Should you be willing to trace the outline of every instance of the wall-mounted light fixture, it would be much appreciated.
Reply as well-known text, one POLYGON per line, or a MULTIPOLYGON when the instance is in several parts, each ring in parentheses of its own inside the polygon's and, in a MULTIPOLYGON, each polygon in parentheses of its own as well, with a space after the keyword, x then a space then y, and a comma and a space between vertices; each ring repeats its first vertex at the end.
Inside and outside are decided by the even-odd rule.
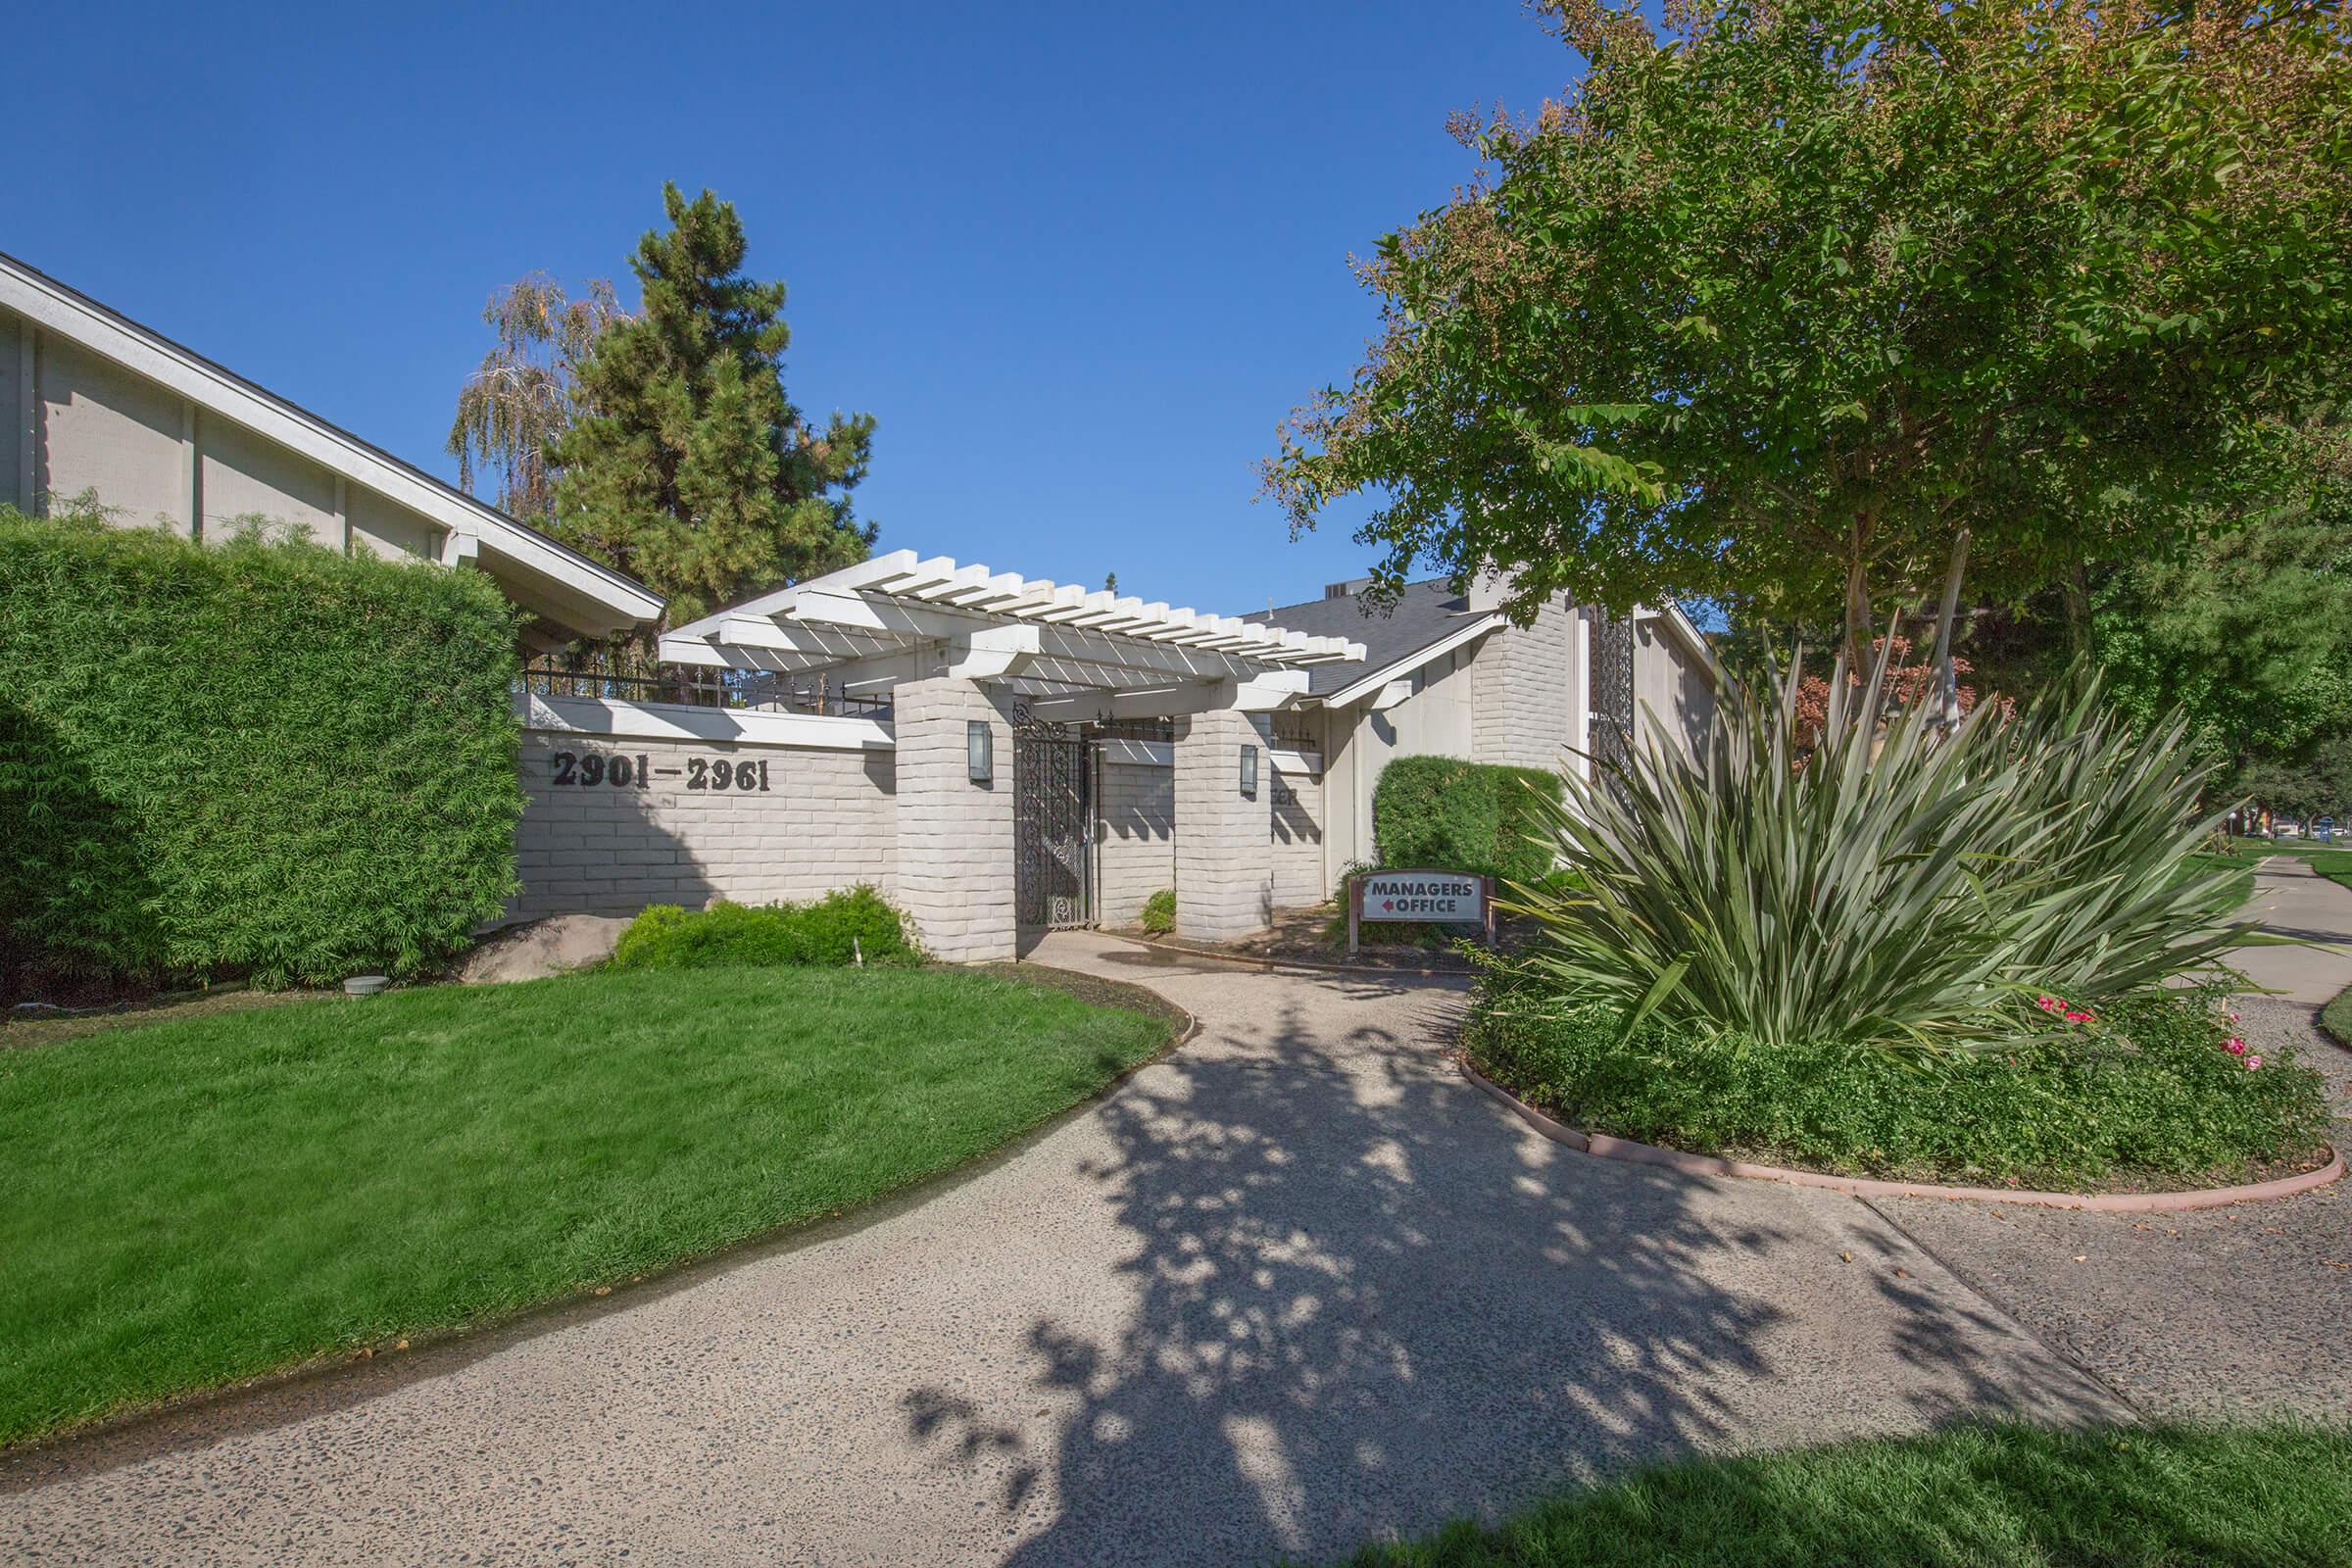
POLYGON ((967 720, 967 772, 971 782, 985 784, 993 781, 993 737, 991 725, 986 720, 967 720))
POLYGON ((1247 799, 1256 799, 1258 787, 1258 748, 1254 745, 1245 745, 1240 752, 1240 794, 1247 799))

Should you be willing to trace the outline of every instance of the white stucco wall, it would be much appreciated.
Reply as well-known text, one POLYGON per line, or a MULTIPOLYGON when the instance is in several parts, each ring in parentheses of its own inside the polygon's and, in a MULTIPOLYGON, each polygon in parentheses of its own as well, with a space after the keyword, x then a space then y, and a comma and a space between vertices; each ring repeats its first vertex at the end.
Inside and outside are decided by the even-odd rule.
POLYGON ((1376 860, 1371 801, 1381 770, 1397 756, 1431 755, 1473 759, 1479 710, 1479 667, 1492 634, 1478 645, 1441 657, 1421 672, 1420 689, 1387 711, 1375 711, 1361 703, 1326 715, 1323 871, 1328 886, 1348 862, 1376 860))
POLYGON ((32 502, 30 475, 24 461, 26 416, 24 398, 32 378, 30 361, 21 359, 25 335, 18 318, 0 310, 0 501, 29 512, 32 502))
POLYGON ((189 493, 182 437, 185 407, 180 399, 75 345, 43 336, 35 354, 33 421, 30 428, 34 493, 49 500, 66 500, 91 490, 122 525, 153 528, 161 518, 184 532, 189 515, 189 493))
POLYGON ((1643 616, 1637 624, 1635 677, 1637 701, 1652 712, 1663 735, 1690 754, 1702 740, 1716 706, 1711 672, 1660 615, 1643 616))
POLYGON ((317 543, 405 558, 432 558, 442 529, 429 518, 359 484, 341 484, 343 514, 337 514, 338 477, 330 469, 219 415, 197 409, 176 393, 54 332, 37 332, 15 314, 0 310, 0 498, 40 513, 88 490, 121 526, 158 527, 196 537, 224 538, 231 519, 251 514, 306 529, 317 543))

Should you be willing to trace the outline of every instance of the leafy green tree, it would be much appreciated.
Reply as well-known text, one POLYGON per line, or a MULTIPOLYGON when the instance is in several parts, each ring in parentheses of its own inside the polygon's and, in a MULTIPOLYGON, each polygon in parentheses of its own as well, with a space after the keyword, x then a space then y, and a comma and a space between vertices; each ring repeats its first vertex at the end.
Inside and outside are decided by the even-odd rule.
POLYGON ((1837 620, 1855 651, 1888 609, 1957 603, 1972 551, 1979 596, 2020 594, 2104 558, 2177 555, 2223 496, 2257 493, 2280 472, 2261 420, 2294 407, 2345 354, 2352 290, 2352 79, 2333 4, 2227 4, 2183 12, 2069 0, 1805 0, 1670 5, 1662 39, 1634 10, 1552 0, 1562 34, 1591 64, 1572 93, 1528 122, 1456 122, 1486 164, 1473 187, 1385 240, 1361 272, 1386 328, 1352 378, 1296 414, 1263 478, 1298 529, 1343 493, 1381 492, 1360 538, 1385 549, 1379 584, 1392 591, 1424 560, 1462 576, 1508 568, 1521 612, 1559 589, 1608 606, 1708 594, 1763 618, 1837 620))
POLYGON ((2096 651, 2113 701, 2144 723, 2179 706, 2191 721, 2199 749, 2230 776, 2257 769, 2310 772, 2317 745, 2329 734, 2352 728, 2352 429, 2329 420, 2292 433, 2300 464, 2316 475, 2304 493, 2284 505, 2210 530, 2183 560, 2118 563, 2100 576, 2092 592, 2096 651))
POLYGON ((646 233, 631 264, 642 289, 641 311, 604 329, 576 372, 581 413, 548 452, 556 472, 556 527, 569 543, 650 584, 668 599, 664 625, 691 619, 757 590, 850 564, 865 557, 876 530, 855 518, 850 494, 867 471, 874 419, 836 414, 819 429, 784 395, 781 361, 791 333, 781 315, 786 287, 744 276, 745 234, 732 207, 707 190, 691 201, 664 185, 668 231, 646 233))
POLYGON ((491 294, 482 316, 496 341, 462 389, 446 449, 459 460, 461 487, 475 494, 477 476, 495 477, 497 506, 516 517, 543 518, 554 510, 555 478, 547 454, 580 414, 579 368, 603 332, 624 317, 610 280, 592 280, 575 300, 545 273, 534 272, 491 294))

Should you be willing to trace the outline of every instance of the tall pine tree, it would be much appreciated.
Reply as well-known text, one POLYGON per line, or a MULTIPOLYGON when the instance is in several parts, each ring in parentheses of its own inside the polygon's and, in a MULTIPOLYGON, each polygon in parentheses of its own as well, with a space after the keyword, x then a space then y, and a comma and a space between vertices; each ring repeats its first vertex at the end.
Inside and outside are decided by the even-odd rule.
POLYGON ((850 494, 867 470, 874 420, 870 415, 833 415, 821 432, 784 395, 781 362, 791 334, 781 316, 786 286, 750 280, 741 271, 747 246, 735 210, 707 190, 690 202, 667 182, 662 191, 670 229, 644 235, 631 264, 642 287, 642 310, 606 329, 577 374, 583 414, 552 446, 558 530, 573 546, 642 580, 668 598, 664 626, 691 620, 757 591, 863 560, 876 531, 854 516, 850 494))

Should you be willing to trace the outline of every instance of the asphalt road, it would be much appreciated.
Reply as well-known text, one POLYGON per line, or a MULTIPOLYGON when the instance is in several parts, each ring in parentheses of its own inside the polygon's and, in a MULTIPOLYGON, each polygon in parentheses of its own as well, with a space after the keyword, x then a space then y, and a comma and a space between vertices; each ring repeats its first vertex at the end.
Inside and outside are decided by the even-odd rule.
POLYGON ((1756 1449, 2010 1410, 2062 1421, 2121 1413, 2104 1385, 2028 1332, 1862 1201, 1758 1182, 1697 1180, 1579 1155, 1542 1139, 1459 1078, 1439 1053, 1461 995, 1451 982, 1290 976, 1163 959, 1108 938, 1053 938, 1041 960, 1152 984, 1201 1017, 1201 1036, 1106 1101, 961 1182, 871 1218, 446 1346, 265 1390, 0 1463, 0 1559, 15 1563, 383 1563, 1238 1564, 1343 1553, 1367 1538, 1506 1507, 1547 1484, 1694 1450, 1756 1449))

